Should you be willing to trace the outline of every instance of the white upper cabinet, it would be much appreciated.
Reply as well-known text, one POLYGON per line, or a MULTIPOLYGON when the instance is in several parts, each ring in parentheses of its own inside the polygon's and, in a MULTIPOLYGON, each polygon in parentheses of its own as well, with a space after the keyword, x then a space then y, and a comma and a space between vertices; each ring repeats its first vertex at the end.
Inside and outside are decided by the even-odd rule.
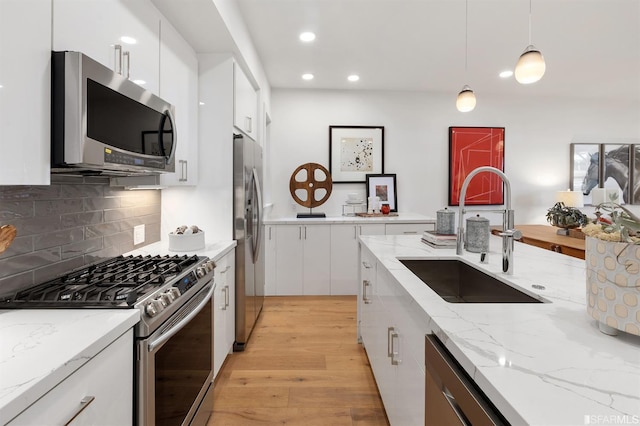
POLYGON ((177 132, 177 151, 175 157, 175 173, 161 175, 161 185, 196 185, 198 181, 198 60, 195 51, 166 19, 162 19, 161 24, 160 67, 160 97, 169 102, 175 107, 175 124, 177 132))
POLYGON ((256 140, 257 130, 257 116, 258 104, 256 91, 248 78, 236 62, 234 64, 234 126, 250 137, 256 140))
POLYGON ((129 77, 133 81, 156 94, 159 92, 159 31, 161 15, 149 1, 101 0, 53 0, 53 51, 79 51, 108 67, 129 77), (121 46, 122 53, 115 47, 121 46))
POLYGON ((51 48, 51 0, 0 0, 0 146, 2 150, 0 157, 0 185, 48 185, 50 181, 50 102, 51 72, 50 68, 51 48))

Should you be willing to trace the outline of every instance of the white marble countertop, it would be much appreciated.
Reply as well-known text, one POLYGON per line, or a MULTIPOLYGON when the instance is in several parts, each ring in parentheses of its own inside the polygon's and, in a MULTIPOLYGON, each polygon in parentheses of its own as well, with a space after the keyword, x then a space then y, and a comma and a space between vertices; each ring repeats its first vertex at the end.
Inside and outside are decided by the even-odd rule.
POLYGON ((127 255, 172 255, 196 255, 207 256, 215 262, 222 258, 222 257, 235 248, 237 244, 235 240, 221 241, 206 243, 204 248, 192 251, 169 251, 169 241, 164 240, 159 242, 153 243, 124 254, 127 255))
POLYGON ((514 253, 514 276, 505 276, 501 269, 501 238, 492 236, 488 265, 480 264, 478 253, 464 253, 461 257, 475 267, 546 299, 552 303, 528 304, 458 304, 446 302, 399 262, 397 258, 456 258, 455 249, 434 249, 421 242, 419 236, 360 236, 362 241, 429 317, 428 327, 435 332, 449 350, 501 412, 513 424, 555 425, 614 424, 640 424, 640 338, 624 333, 614 337, 601 333, 595 322, 586 312, 586 275, 584 261, 517 242, 514 253), (545 291, 532 288, 533 284, 544 285, 545 291))
POLYGON ((138 322, 139 318, 139 310, 67 309, 18 309, 16 310, 0 310, 0 424, 4 425, 61 382, 138 322))
POLYGON ((306 224, 341 224, 364 223, 420 223, 431 222, 435 223, 436 219, 431 217, 412 213, 400 213, 396 216, 385 216, 368 217, 354 216, 328 216, 325 218, 296 218, 295 216, 285 217, 271 217, 264 219, 264 225, 282 225, 291 224, 295 225, 306 224))

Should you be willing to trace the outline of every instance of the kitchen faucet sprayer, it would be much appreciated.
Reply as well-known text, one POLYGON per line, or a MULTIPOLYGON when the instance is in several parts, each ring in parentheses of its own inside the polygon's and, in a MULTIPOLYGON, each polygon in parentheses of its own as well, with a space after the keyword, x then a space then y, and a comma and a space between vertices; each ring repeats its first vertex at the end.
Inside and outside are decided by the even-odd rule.
MULTIPOLYGON (((511 208, 511 190, 510 183, 507 177, 503 172, 496 168, 488 166, 483 166, 475 169, 466 177, 461 188, 459 205, 460 209, 457 238, 456 254, 460 255, 463 254, 464 231, 463 222, 463 217, 466 212, 472 212, 472 210, 466 211, 464 207, 467 188, 473 177, 479 173, 484 172, 490 172, 499 176, 502 180, 506 188, 506 202, 505 209, 501 210, 489 211, 502 213, 503 217, 503 225, 502 230, 499 234, 502 238, 502 268, 505 273, 509 275, 513 275, 513 255, 514 239, 520 239, 522 235, 520 231, 514 229, 514 212, 511 208)), ((486 213, 487 210, 480 210, 486 213)))

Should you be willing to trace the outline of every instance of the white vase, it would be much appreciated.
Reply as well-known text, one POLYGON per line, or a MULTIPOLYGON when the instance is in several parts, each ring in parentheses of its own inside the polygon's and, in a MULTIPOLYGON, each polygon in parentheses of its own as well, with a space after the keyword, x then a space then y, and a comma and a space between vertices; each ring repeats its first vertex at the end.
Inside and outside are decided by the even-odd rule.
POLYGON ((599 328, 603 333, 615 335, 618 330, 640 336, 640 245, 605 241, 592 237, 586 237, 585 242, 587 312, 599 322, 599 328))

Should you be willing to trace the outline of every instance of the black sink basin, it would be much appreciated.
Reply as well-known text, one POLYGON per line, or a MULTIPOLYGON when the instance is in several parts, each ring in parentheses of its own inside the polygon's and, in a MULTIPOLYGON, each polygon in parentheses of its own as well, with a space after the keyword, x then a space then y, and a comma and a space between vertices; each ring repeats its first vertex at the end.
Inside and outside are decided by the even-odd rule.
POLYGON ((451 303, 542 303, 543 301, 527 294, 481 271, 476 269, 461 261, 455 259, 437 260, 424 259, 418 260, 398 260, 433 290, 444 300, 451 303))

